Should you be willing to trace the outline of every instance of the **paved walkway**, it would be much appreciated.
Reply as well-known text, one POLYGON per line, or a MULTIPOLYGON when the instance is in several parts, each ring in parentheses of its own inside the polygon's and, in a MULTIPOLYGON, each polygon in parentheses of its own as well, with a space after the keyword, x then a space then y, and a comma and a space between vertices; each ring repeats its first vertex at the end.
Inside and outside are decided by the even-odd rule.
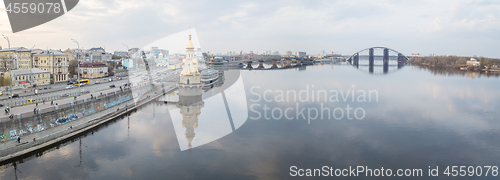
MULTIPOLYGON (((97 123, 96 120, 99 121, 103 120, 101 118, 117 112, 117 110, 124 111, 127 106, 132 107, 135 101, 131 100, 109 108, 100 112, 86 116, 74 121, 69 122, 65 124, 54 127, 49 128, 45 130, 39 132, 21 136, 21 143, 17 143, 16 140, 12 140, 0 143, 0 157, 2 157, 16 153, 21 151, 44 143, 70 133, 77 130, 84 128, 92 124, 97 123), (36 137, 36 141, 32 140, 36 137), (72 126, 72 129, 68 128, 72 126)), ((147 100, 147 95, 150 95, 152 97, 160 94, 161 90, 156 91, 147 93, 139 101, 147 100)), ((171 91, 176 88, 173 87, 167 90, 171 91)))

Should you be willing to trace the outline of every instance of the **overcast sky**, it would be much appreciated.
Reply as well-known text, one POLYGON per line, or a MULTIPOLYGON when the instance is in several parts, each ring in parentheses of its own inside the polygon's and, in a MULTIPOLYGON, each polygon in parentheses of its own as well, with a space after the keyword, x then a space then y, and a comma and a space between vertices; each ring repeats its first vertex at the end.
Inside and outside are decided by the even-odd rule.
MULTIPOLYGON (((190 27, 195 28, 203 51, 217 52, 240 51, 248 52, 252 51, 261 53, 267 50, 278 51, 283 54, 287 51, 305 51, 309 54, 318 54, 324 51, 328 53, 334 52, 349 55, 368 47, 377 46, 387 46, 408 56, 414 53, 444 55, 480 56, 500 58, 500 0, 468 1, 445 0, 441 1, 429 0, 412 1, 390 0, 300 1, 290 0, 264 1, 243 1, 235 0, 213 1, 123 0, 82 0, 76 7, 65 15, 37 27, 13 34, 4 7, 0 13, 0 32, 9 36, 12 48, 17 46, 59 49, 76 48, 76 44, 72 42, 71 38, 77 39, 82 47, 87 48, 103 46, 107 51, 126 50, 124 43, 131 47, 142 47, 167 36, 186 30, 190 27)), ((0 45, 6 48, 7 42, 1 38, 0 45)))

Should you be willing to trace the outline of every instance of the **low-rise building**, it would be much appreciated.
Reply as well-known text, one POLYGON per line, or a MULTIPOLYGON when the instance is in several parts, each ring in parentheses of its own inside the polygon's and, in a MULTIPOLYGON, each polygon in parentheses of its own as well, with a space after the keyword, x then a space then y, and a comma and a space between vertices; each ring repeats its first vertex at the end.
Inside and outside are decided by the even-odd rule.
POLYGON ((91 48, 90 51, 91 62, 105 62, 112 59, 112 54, 108 53, 103 49, 105 48, 100 47, 98 48, 91 48))
POLYGON ((68 75, 69 59, 67 54, 61 52, 61 51, 54 50, 50 50, 48 51, 43 51, 39 53, 33 54, 33 66, 34 68, 38 68, 45 71, 49 71, 51 75, 51 83, 65 82, 68 81, 68 75))
POLYGON ((17 62, 17 69, 31 69, 32 67, 32 50, 30 49, 18 49, 20 50, 16 50, 18 64, 17 62))
POLYGON ((6 76, 10 77, 11 81, 11 85, 13 89, 19 89, 26 88, 34 86, 46 85, 50 84, 50 72, 36 68, 32 68, 34 69, 24 69, 12 70, 5 73, 4 76, 6 76))
POLYGON ((106 64, 98 62, 94 62, 92 63, 84 63, 80 64, 80 70, 81 78, 87 78, 91 79, 96 78, 100 78, 108 76, 108 67, 106 64))
POLYGON ((466 65, 470 67, 478 67, 480 66, 480 62, 476 59, 474 58, 472 58, 466 62, 466 65))
POLYGON ((133 69, 134 67, 134 63, 132 59, 122 59, 122 62, 121 63, 125 70, 126 69, 133 69))
POLYGON ((0 70, 1 72, 5 72, 11 70, 17 69, 18 65, 17 63, 18 57, 18 52, 16 51, 21 50, 26 48, 20 47, 14 47, 9 49, 10 48, 1 49, 0 52, 0 70))
POLYGON ((127 56, 127 52, 125 51, 114 51, 114 55, 117 56, 127 56))
POLYGON ((296 52, 296 56, 299 58, 302 58, 307 57, 306 52, 296 52))

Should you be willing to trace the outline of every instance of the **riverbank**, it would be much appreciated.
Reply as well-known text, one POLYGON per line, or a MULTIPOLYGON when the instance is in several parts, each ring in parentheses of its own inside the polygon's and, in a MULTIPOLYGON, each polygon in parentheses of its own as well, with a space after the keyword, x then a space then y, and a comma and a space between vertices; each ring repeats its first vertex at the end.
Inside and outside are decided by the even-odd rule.
MULTIPOLYGON (((8 163, 8 161, 14 158, 22 156, 28 156, 32 153, 44 148, 47 148, 57 143, 76 136, 116 118, 141 106, 162 95, 163 95, 163 88, 157 88, 145 94, 135 103, 132 99, 97 113, 89 115, 75 121, 72 121, 60 126, 55 127, 47 130, 21 137, 21 143, 18 143, 13 140, 0 144, 0 164, 8 163)), ((166 92, 173 92, 177 87, 172 87, 164 91, 166 92)))
POLYGON ((490 71, 495 72, 500 69, 500 59, 480 57, 473 57, 475 58, 470 57, 448 56, 429 56, 427 57, 416 57, 410 58, 407 62, 408 64, 424 66, 435 67, 440 67, 466 70, 471 71, 490 71), (471 59, 475 59, 473 62, 480 62, 474 66, 468 64, 471 59))

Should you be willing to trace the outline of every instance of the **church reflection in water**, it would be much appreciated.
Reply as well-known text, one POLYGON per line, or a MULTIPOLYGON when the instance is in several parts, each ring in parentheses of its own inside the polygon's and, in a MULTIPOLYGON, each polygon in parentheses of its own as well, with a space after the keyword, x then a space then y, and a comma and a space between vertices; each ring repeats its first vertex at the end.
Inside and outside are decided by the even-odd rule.
POLYGON ((182 62, 182 69, 179 80, 177 84, 178 90, 178 100, 174 109, 169 109, 169 113, 173 124, 179 145, 181 151, 186 150, 209 143, 225 136, 233 132, 245 122, 248 116, 245 92, 244 86, 239 71, 229 71, 225 72, 223 68, 211 67, 200 72, 198 69, 199 65, 197 60, 194 55, 194 48, 190 39, 186 48, 186 58, 182 62))
POLYGON ((198 117, 201 113, 201 108, 205 107, 204 106, 204 102, 202 100, 202 96, 200 95, 198 96, 179 96, 179 100, 176 106, 179 108, 183 118, 182 121, 182 127, 186 128, 185 135, 187 140, 189 144, 188 145, 190 149, 192 147, 191 143, 195 135, 194 129, 197 128, 198 124, 198 117))
POLYGON ((188 44, 186 47, 186 58, 182 60, 182 65, 183 70, 180 74, 180 80, 178 84, 179 96, 179 100, 176 105, 180 110, 181 115, 182 113, 182 127, 186 128, 185 135, 188 142, 189 149, 191 147, 191 143, 195 135, 194 129, 198 127, 198 117, 201 113, 201 109, 204 105, 204 102, 202 100, 202 91, 203 85, 201 82, 201 75, 198 69, 198 64, 197 60, 194 56, 194 47, 191 40, 191 33, 189 33, 189 39, 188 44))

